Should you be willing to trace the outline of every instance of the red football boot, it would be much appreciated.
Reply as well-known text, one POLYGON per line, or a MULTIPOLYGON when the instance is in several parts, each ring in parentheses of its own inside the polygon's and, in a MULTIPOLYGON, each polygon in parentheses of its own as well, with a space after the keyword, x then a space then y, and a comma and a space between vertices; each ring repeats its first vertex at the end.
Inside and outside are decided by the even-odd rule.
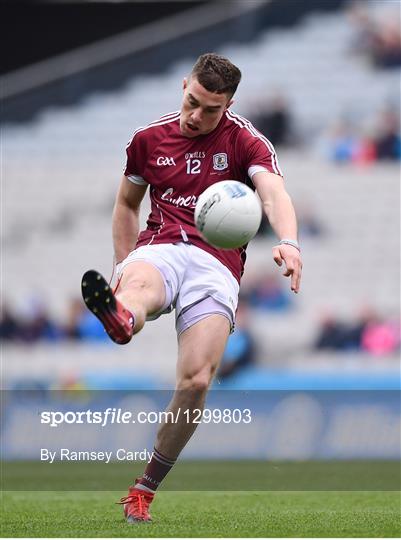
POLYGON ((151 522, 152 520, 149 511, 149 507, 153 500, 155 494, 133 487, 135 486, 130 486, 128 495, 122 498, 118 504, 124 504, 124 514, 128 523, 132 524, 140 522, 151 522))
POLYGON ((110 338, 117 344, 126 344, 132 339, 134 320, 132 315, 116 298, 107 282, 100 273, 94 270, 89 270, 83 276, 81 285, 82 295, 85 303, 88 308, 101 322, 110 338))

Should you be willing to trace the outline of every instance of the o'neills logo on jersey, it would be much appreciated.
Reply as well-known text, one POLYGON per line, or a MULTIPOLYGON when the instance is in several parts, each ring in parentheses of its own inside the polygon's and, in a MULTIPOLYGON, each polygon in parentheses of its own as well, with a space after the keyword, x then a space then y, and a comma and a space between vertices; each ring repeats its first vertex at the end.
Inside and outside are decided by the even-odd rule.
POLYGON ((226 169, 228 166, 228 162, 227 155, 228 154, 224 153, 213 154, 213 169, 218 171, 226 169))
POLYGON ((176 164, 173 158, 163 156, 159 156, 156 161, 156 164, 159 166, 176 166, 176 164))
POLYGON ((197 158, 197 159, 206 157, 206 152, 204 151, 195 151, 197 152, 186 153, 185 156, 185 160, 197 158))
POLYGON ((185 197, 179 195, 177 196, 173 196, 174 192, 173 188, 168 188, 161 197, 162 200, 169 202, 174 205, 178 207, 178 206, 187 207, 195 207, 198 198, 194 195, 192 195, 185 197))

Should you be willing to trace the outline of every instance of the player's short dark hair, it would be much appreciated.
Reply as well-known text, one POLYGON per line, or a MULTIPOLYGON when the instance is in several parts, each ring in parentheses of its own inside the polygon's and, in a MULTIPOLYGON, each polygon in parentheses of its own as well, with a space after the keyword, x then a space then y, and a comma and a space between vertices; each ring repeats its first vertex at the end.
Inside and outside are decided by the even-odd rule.
POLYGON ((199 57, 192 69, 191 76, 195 76, 200 84, 208 91, 220 94, 226 93, 231 97, 235 92, 241 79, 241 72, 238 67, 233 64, 225 57, 212 53, 206 53, 199 57))

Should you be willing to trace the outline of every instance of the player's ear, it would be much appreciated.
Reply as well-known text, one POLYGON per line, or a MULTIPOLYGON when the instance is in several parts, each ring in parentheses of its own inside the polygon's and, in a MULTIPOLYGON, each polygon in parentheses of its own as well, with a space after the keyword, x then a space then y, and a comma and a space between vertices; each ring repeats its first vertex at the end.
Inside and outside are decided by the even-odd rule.
POLYGON ((188 85, 188 81, 187 78, 184 78, 183 81, 183 91, 185 91, 188 85))
POLYGON ((226 107, 227 110, 235 101, 234 99, 230 99, 227 104, 226 107))

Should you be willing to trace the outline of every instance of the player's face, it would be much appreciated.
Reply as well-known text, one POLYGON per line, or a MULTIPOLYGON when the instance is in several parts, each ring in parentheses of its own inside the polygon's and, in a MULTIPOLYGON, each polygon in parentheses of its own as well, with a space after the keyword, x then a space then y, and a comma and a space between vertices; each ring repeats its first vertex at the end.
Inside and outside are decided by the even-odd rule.
POLYGON ((180 118, 180 128, 183 135, 191 138, 209 133, 216 128, 223 115, 226 110, 233 102, 227 94, 219 94, 206 90, 198 81, 195 77, 191 77, 188 82, 185 78, 183 84, 184 93, 180 118))

